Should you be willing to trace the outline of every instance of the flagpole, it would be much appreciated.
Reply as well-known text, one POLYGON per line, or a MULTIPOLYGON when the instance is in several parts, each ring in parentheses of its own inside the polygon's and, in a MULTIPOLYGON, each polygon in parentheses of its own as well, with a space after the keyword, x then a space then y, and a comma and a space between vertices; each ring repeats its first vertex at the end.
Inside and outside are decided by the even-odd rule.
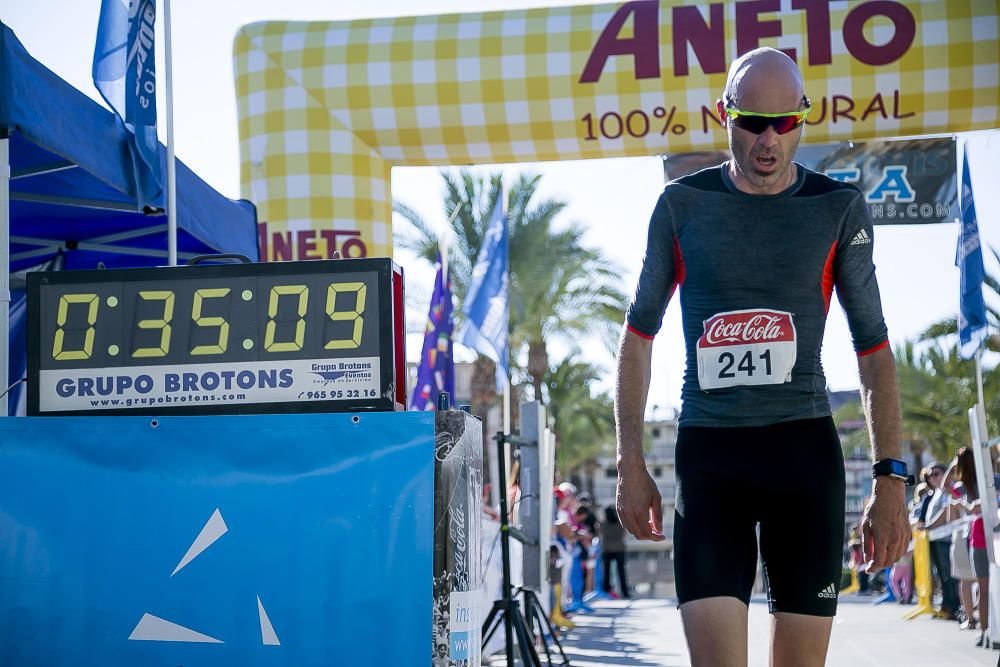
POLYGON ((167 217, 167 242, 168 266, 177 266, 177 228, 176 205, 176 180, 174 146, 173 125, 172 78, 172 54, 170 0, 164 0, 165 68, 166 121, 167 131, 167 195, 166 199, 167 217))
MULTIPOLYGON (((509 363, 509 359, 507 360, 508 368, 504 378, 503 405, 503 431, 505 435, 511 435, 511 387, 509 363)), ((507 223, 507 200, 504 195, 503 180, 503 176, 501 171, 500 203, 503 215, 502 219, 505 227, 507 223)), ((508 320, 505 324, 508 329, 508 342, 509 340, 509 307, 507 313, 508 320)), ((506 271, 509 276, 509 255, 508 253, 506 271)), ((507 451, 506 453, 509 458, 511 452, 507 451)))
POLYGON ((978 403, 985 412, 985 406, 982 374, 981 361, 982 349, 980 348, 976 350, 975 359, 975 365, 978 403))
POLYGON ((511 384, 509 375, 507 375, 505 379, 505 384, 503 394, 503 428, 505 436, 511 434, 511 384))
POLYGON ((449 218, 444 229, 439 236, 439 250, 441 258, 441 265, 443 279, 447 285, 448 267, 448 256, 449 236, 451 232, 452 224, 463 207, 463 203, 458 203, 449 218))

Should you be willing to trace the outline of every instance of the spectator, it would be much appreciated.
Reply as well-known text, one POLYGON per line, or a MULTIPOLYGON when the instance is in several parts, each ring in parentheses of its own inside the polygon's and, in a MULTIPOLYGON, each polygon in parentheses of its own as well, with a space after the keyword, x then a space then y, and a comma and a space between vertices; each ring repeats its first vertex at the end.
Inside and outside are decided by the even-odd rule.
POLYGON ((954 464, 957 478, 962 483, 965 490, 965 497, 959 500, 965 509, 976 516, 971 526, 969 536, 970 558, 974 575, 978 584, 977 609, 979 617, 981 633, 976 646, 984 646, 990 649, 989 626, 989 561, 987 553, 985 532, 973 453, 967 446, 958 450, 954 464))
POLYGON ((572 610, 576 611, 580 610, 591 611, 583 601, 584 595, 592 589, 592 567, 590 567, 590 557, 591 549, 595 535, 590 532, 589 526, 596 521, 591 510, 583 505, 579 505, 574 515, 577 536, 576 547, 573 553, 573 563, 574 571, 571 580, 571 591, 573 599, 572 610))
MULTIPOLYGON (((971 528, 968 522, 957 525, 952 531, 951 564, 953 577, 958 581, 960 600, 965 617, 960 625, 961 629, 973 630, 977 628, 973 598, 973 584, 976 580, 972 565, 969 540, 971 528)), ((965 505, 972 502, 964 483, 960 482, 952 487, 953 500, 950 507, 949 522, 959 521, 966 513, 965 505)), ((957 475, 961 477, 960 465, 957 475)))
MULTIPOLYGON (((930 540, 930 554, 932 563, 941 585, 942 597, 941 609, 934 617, 957 620, 959 605, 957 581, 952 577, 950 560, 951 538, 950 533, 930 540)), ((950 486, 951 473, 946 474, 944 466, 937 462, 932 462, 927 468, 927 484, 933 490, 921 523, 917 526, 929 530, 947 524, 947 511, 951 501, 950 486)))
POLYGON ((619 587, 618 596, 625 599, 630 598, 626 574, 624 530, 620 523, 615 507, 611 505, 604 509, 605 520, 600 523, 599 528, 600 541, 602 546, 602 559, 603 575, 601 584, 602 590, 610 595, 614 595, 611 589, 611 566, 613 562, 617 572, 619 587))
POLYGON ((558 523, 561 521, 568 524, 572 524, 572 516, 576 508, 576 493, 577 491, 576 486, 568 482, 562 482, 556 489, 558 500, 556 522, 558 523))
POLYGON ((569 507, 571 502, 568 498, 569 485, 565 488, 561 485, 553 490, 555 502, 555 516, 553 524, 553 545, 557 550, 557 560, 560 577, 557 599, 557 605, 561 615, 563 609, 567 606, 570 587, 570 578, 573 549, 575 548, 576 536, 570 521, 569 507))
POLYGON ((581 525, 593 536, 597 536, 597 517, 593 510, 593 502, 590 494, 586 492, 581 492, 578 497, 578 514, 581 518, 581 525))
POLYGON ((591 495, 585 491, 578 495, 578 506, 576 516, 579 531, 589 538, 584 556, 585 594, 595 590, 598 583, 594 581, 598 545, 594 543, 598 535, 598 520, 593 508, 593 501, 591 495))
POLYGON ((926 480, 929 474, 929 468, 923 468, 920 473, 920 481, 916 486, 914 490, 914 494, 908 509, 910 514, 910 523, 915 526, 918 522, 922 522, 925 518, 927 505, 930 500, 930 489, 926 480))

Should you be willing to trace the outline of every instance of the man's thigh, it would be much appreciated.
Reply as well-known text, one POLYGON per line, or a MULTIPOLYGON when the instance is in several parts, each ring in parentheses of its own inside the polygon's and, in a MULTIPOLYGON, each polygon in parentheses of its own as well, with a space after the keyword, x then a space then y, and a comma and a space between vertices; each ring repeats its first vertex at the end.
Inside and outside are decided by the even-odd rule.
POLYGON ((673 532, 673 553, 675 580, 678 600, 680 605, 707 598, 732 597, 748 605, 756 573, 757 553, 756 519, 753 500, 742 481, 725 465, 733 463, 733 457, 722 455, 726 448, 733 446, 733 441, 723 429, 685 428, 680 431, 677 447, 677 493, 673 532))

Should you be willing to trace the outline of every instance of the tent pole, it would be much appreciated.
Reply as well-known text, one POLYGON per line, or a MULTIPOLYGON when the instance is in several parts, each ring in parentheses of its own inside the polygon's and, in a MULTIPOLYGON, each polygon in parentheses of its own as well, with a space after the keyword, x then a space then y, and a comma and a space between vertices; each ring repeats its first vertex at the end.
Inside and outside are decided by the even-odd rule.
MULTIPOLYGON (((9 249, 10 223, 10 177, 9 140, 6 129, 0 131, 0 391, 4 391, 9 385, 8 371, 9 367, 9 338, 10 272, 9 249)), ((8 416, 9 397, 5 395, 0 401, 0 416, 8 416)))
POLYGON ((172 71, 172 53, 171 30, 170 0, 163 0, 164 12, 165 58, 165 84, 167 139, 167 213, 168 223, 167 242, 168 265, 177 266, 177 228, 176 205, 176 181, 173 128, 172 71))

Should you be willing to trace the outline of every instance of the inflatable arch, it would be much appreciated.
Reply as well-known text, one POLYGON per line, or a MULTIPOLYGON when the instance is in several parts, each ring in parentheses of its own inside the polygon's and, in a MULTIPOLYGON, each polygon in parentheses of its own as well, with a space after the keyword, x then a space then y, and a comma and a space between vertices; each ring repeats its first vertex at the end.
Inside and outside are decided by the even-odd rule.
POLYGON ((337 249, 343 256, 389 256, 392 251, 390 173, 392 165, 455 165, 647 155, 726 147, 715 109, 731 58, 763 44, 783 49, 800 64, 814 108, 805 135, 810 143, 952 132, 997 127, 1000 119, 1000 9, 996 0, 874 0, 859 2, 816 0, 669 1, 639 0, 614 4, 338 22, 266 22, 244 26, 235 37, 234 52, 239 118, 242 193, 259 207, 261 256, 273 260, 329 257, 337 249))

